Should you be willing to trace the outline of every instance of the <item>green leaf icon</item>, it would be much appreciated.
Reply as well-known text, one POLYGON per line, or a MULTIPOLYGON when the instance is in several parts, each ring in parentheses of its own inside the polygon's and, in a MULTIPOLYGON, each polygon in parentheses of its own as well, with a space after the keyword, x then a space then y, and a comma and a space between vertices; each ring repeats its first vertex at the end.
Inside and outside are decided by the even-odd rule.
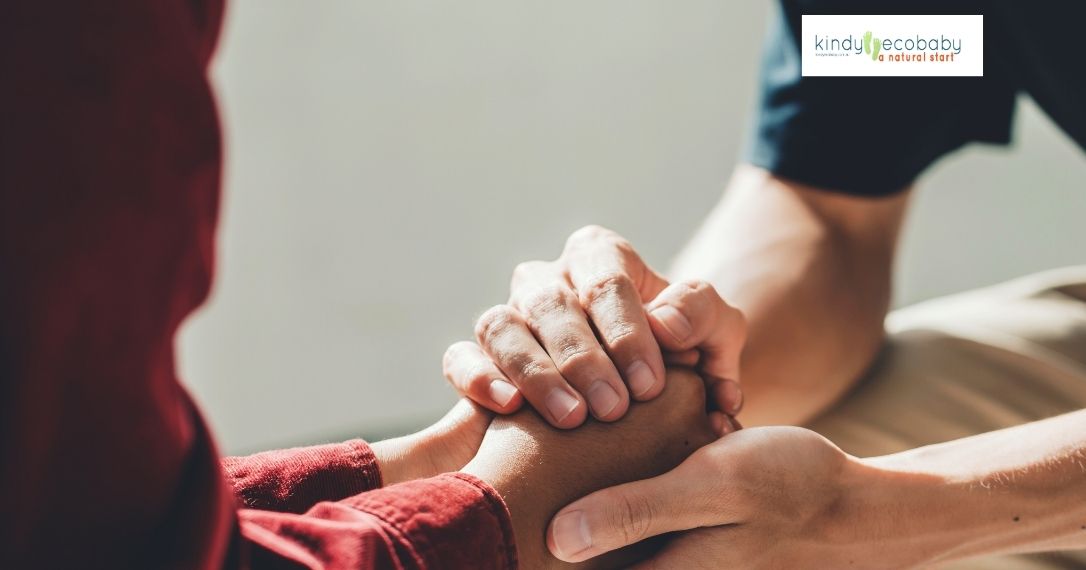
POLYGON ((871 41, 872 35, 871 31, 867 31, 863 36, 864 40, 864 51, 867 55, 871 53, 871 41))
POLYGON ((881 48, 881 42, 878 38, 874 37, 872 39, 872 49, 871 54, 872 60, 877 60, 878 55, 881 48))

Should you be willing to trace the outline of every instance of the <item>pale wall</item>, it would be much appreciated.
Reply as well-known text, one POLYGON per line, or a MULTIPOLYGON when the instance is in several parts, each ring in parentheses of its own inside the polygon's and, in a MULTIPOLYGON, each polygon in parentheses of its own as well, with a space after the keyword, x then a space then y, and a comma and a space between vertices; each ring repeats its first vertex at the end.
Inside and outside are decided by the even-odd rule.
MULTIPOLYGON (((440 358, 447 344, 469 336, 474 315, 504 298, 510 271, 518 260, 554 257, 569 231, 590 222, 609 226, 628 236, 652 263, 663 267, 716 199, 735 161, 754 95, 753 86, 767 3, 692 1, 517 2, 476 0, 459 2, 234 0, 215 70, 227 137, 228 158, 218 274, 212 301, 185 329, 181 343, 181 369, 229 452, 407 429, 437 417, 454 399, 441 377, 440 358)), ((899 299, 907 302, 1055 265, 1085 261, 1086 160, 1029 104, 1021 111, 1014 150, 972 148, 945 161, 925 178, 908 228, 899 275, 899 299)))

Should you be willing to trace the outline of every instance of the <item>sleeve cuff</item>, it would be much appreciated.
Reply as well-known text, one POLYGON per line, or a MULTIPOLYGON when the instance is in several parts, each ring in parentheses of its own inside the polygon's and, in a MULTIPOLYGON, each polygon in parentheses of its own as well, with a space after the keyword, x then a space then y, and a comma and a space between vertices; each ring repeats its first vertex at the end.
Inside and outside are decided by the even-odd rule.
POLYGON ((320 501, 336 501, 382 486, 382 480, 377 460, 368 444, 361 440, 351 440, 343 443, 270 451, 243 457, 227 457, 222 460, 223 471, 227 479, 233 486, 236 495, 244 507, 283 512, 302 513, 320 501))
POLYGON ((377 517, 395 530, 400 547, 414 553, 426 568, 467 568, 513 570, 517 569, 517 554, 509 511, 500 496, 490 485, 475 477, 464 473, 447 473, 430 478, 401 483, 346 499, 341 503, 377 517))

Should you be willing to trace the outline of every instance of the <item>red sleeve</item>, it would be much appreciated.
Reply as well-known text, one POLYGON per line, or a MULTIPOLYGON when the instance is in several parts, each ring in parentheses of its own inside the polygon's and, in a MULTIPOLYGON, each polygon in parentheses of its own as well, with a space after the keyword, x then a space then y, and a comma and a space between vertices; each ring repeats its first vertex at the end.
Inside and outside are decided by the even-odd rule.
POLYGON ((376 568, 417 569, 516 569, 517 565, 512 530, 504 503, 490 486, 467 474, 446 474, 432 478, 402 483, 335 502, 319 503, 303 515, 251 510, 241 510, 242 533, 257 546, 253 550, 253 567, 258 568, 289 568, 296 560, 306 567, 335 569, 376 568))
POLYGON ((0 220, 0 454, 1 568, 511 568, 515 563, 506 510, 492 490, 479 481, 452 475, 351 495, 374 481, 374 471, 354 472, 348 456, 273 454, 256 477, 231 467, 228 481, 205 423, 175 375, 174 336, 181 322, 206 298, 211 281, 221 165, 218 120, 205 73, 222 11, 214 0, 55 2, 15 0, 5 3, 0 21, 0 220), (305 514, 238 509, 233 483, 240 483, 267 506, 305 514), (245 480, 269 483, 269 488, 246 487, 245 480))
POLYGON ((319 501, 335 501, 369 490, 381 488, 382 482, 376 458, 368 445, 363 440, 352 440, 343 443, 270 451, 242 457, 226 457, 222 461, 224 471, 242 505, 249 508, 295 513, 304 512, 319 501))

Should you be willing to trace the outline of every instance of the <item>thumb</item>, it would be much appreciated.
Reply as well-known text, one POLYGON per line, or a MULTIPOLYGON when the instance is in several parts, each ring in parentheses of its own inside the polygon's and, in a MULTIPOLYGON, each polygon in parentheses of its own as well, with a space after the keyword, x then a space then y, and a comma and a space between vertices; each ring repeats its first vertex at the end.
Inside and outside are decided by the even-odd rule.
POLYGON ((492 418, 493 414, 470 400, 462 397, 451 410, 438 421, 416 435, 420 441, 425 442, 424 450, 429 450, 436 472, 454 471, 460 469, 476 455, 492 418))
POLYGON ((742 393, 739 383, 741 354, 747 337, 747 324, 742 312, 726 303, 710 283, 699 280, 689 280, 671 284, 646 306, 650 325, 660 345, 669 352, 682 352, 697 350, 701 356, 698 367, 703 373, 720 380, 711 387, 710 394, 717 408, 731 415, 738 413, 742 405, 742 393))
POLYGON ((653 478, 624 484, 597 491, 572 503, 559 511, 551 521, 547 533, 547 545, 553 556, 567 562, 579 562, 666 532, 690 529, 701 525, 703 516, 696 507, 697 501, 690 500, 695 493, 694 482, 680 465, 675 470, 653 478))

